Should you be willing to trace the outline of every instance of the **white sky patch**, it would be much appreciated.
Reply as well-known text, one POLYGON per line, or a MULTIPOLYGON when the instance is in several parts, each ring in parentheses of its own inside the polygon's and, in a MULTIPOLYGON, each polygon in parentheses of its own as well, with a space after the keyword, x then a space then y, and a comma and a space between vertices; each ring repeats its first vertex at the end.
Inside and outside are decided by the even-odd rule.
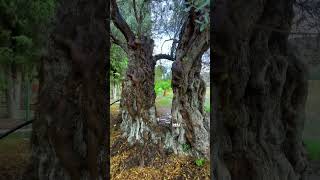
MULTIPOLYGON (((168 36, 163 36, 160 38, 156 38, 154 39, 155 45, 153 55, 160 54, 170 54, 171 44, 172 46, 172 41, 166 41, 164 44, 164 41, 170 39, 168 36), (162 50, 161 48, 162 46, 162 50)), ((161 64, 163 66, 167 68, 171 68, 173 61, 167 60, 165 59, 161 59, 163 60, 158 60, 156 66, 161 64)))
MULTIPOLYGON (((171 47, 172 43, 172 41, 166 41, 164 44, 164 41, 169 39, 171 38, 167 36, 163 36, 160 38, 156 38, 154 39, 155 45, 153 55, 160 54, 170 54, 171 47)), ((161 65, 165 67, 167 69, 171 69, 173 61, 163 59, 157 61, 156 66, 161 65)), ((202 61, 209 62, 210 62, 210 54, 204 54, 202 57, 202 61)), ((202 68, 201 72, 210 72, 210 66, 207 66, 203 65, 202 68)), ((209 49, 208 51, 210 51, 209 49)))

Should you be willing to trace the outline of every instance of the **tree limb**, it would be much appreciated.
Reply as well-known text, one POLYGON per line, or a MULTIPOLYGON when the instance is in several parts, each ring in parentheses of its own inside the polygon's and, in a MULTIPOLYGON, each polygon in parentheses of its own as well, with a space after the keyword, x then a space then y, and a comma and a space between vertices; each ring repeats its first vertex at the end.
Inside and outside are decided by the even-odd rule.
POLYGON ((162 49, 165 42, 169 41, 173 41, 173 43, 178 43, 179 41, 177 39, 171 38, 166 40, 162 43, 161 50, 162 53, 162 49))
POLYGON ((111 0, 111 14, 112 20, 114 24, 122 33, 125 37, 126 39, 129 44, 133 44, 134 40, 135 40, 135 36, 133 32, 130 28, 129 26, 120 13, 116 0, 111 0))
POLYGON ((122 49, 128 54, 128 49, 125 43, 124 43, 113 35, 114 34, 110 33, 111 41, 113 43, 117 45, 122 49))
POLYGON ((140 18, 142 17, 139 18, 136 6, 136 2, 137 1, 133 0, 133 8, 135 17, 137 22, 140 23, 140 18))
POLYGON ((156 61, 162 59, 166 59, 172 61, 174 61, 176 59, 170 55, 166 54, 158 54, 154 56, 153 57, 154 61, 156 61))

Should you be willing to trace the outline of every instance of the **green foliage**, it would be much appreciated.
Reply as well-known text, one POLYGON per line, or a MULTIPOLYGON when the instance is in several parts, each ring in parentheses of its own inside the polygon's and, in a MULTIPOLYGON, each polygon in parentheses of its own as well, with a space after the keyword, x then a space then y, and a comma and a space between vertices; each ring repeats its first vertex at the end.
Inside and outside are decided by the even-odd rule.
POLYGON ((189 151, 191 147, 190 144, 186 143, 184 143, 183 145, 182 143, 182 148, 183 152, 185 152, 189 151))
POLYGON ((11 48, 5 47, 0 47, 0 64, 10 64, 10 63, 12 60, 13 54, 13 50, 11 48))
POLYGON ((18 35, 20 36, 15 36, 11 38, 15 41, 15 46, 18 51, 22 52, 22 53, 27 51, 31 49, 33 45, 33 40, 31 38, 24 35, 18 35))
POLYGON ((195 160, 195 163, 198 167, 202 167, 205 163, 205 159, 201 158, 195 160))
MULTIPOLYGON (((117 0, 118 6, 120 10, 121 15, 122 15, 129 26, 134 33, 138 36, 142 35, 147 36, 151 36, 152 22, 151 24, 150 2, 152 1, 140 0, 136 0, 136 7, 137 13, 140 18, 141 15, 141 22, 138 22, 135 16, 133 2, 132 0, 128 1, 129 0, 117 0)), ((112 24, 111 28, 112 34, 113 34, 119 39, 125 40, 123 36, 117 28, 112 24)))
POLYGON ((158 81, 163 80, 163 76, 165 73, 165 67, 160 65, 159 65, 155 67, 155 81, 158 81))
POLYGON ((164 91, 167 90, 167 91, 171 89, 171 80, 159 80, 161 81, 156 81, 155 86, 155 91, 157 96, 164 91))
MULTIPOLYGON (((47 38, 51 20, 51 18, 54 14, 55 0, 0 0, 0 66, 7 68, 10 66, 19 66, 19 69, 22 69, 23 73, 30 77, 36 67, 38 66, 40 58, 46 47, 47 38)), ((2 87, 6 82, 1 82, 2 87)))
POLYGON ((181 30, 183 23, 182 23, 187 16, 187 12, 184 11, 185 1, 183 0, 162 0, 158 1, 153 1, 152 6, 152 20, 153 24, 152 28, 153 28, 152 36, 162 38, 163 35, 167 36, 170 38, 174 39, 178 39, 179 34, 181 30))
POLYGON ((313 160, 320 160, 320 141, 317 139, 307 139, 306 141, 305 139, 306 149, 308 153, 309 158, 313 160))
POLYGON ((110 52, 110 57, 111 61, 110 66, 110 80, 113 82, 119 83, 123 80, 125 71, 127 67, 128 61, 127 54, 118 46, 114 44, 112 44, 110 52))
POLYGON ((195 8, 195 11, 201 14, 201 16, 197 19, 194 21, 200 25, 200 32, 204 31, 209 25, 210 24, 209 20, 210 14, 209 10, 210 4, 210 0, 193 0, 189 2, 187 2, 188 6, 185 10, 186 12, 190 11, 191 8, 195 8))

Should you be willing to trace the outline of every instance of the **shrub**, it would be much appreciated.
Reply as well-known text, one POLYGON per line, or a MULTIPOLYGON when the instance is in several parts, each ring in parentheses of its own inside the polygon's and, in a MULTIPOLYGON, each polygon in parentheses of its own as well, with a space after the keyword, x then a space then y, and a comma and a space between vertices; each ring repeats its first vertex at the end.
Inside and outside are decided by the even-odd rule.
POLYGON ((205 164, 205 160, 202 158, 197 159, 195 160, 195 164, 199 167, 201 167, 205 164))

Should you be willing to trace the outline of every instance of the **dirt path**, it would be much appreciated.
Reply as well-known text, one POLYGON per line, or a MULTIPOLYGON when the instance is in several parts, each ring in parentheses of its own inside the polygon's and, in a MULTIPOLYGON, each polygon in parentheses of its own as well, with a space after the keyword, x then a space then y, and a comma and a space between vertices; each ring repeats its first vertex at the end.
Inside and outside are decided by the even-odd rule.
POLYGON ((158 108, 157 106, 157 114, 158 116, 162 116, 167 114, 171 114, 171 108, 161 107, 158 108))

